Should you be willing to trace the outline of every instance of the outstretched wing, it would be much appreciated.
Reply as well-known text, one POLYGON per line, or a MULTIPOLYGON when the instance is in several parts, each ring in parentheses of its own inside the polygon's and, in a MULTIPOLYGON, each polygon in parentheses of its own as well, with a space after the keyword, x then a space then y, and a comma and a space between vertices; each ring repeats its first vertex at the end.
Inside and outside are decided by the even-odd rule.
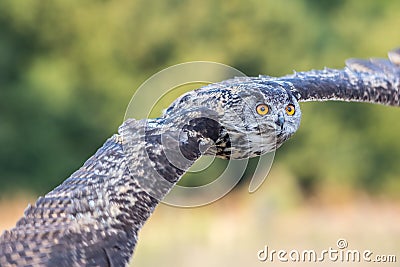
POLYGON ((269 81, 278 83, 292 92, 299 101, 322 101, 333 100, 374 103, 395 106, 400 106, 399 96, 400 92, 400 48, 388 53, 388 59, 371 59, 367 60, 357 59, 350 59, 346 61, 346 68, 339 70, 333 69, 315 70, 304 72, 299 72, 292 75, 276 78, 267 77, 269 81))
POLYGON ((114 187, 112 180, 122 179, 120 174, 124 159, 122 148, 118 135, 114 135, 84 165, 62 184, 43 197, 40 197, 34 205, 27 208, 23 217, 17 223, 16 227, 3 233, 0 237, 0 266, 124 266, 130 258, 136 238, 131 232, 117 226, 113 219, 118 211, 112 211, 112 190, 106 186, 114 187))
MULTIPOLYGON (((167 164, 164 151, 169 148, 161 145, 161 127, 149 120, 137 121, 129 118, 119 129, 119 133, 108 139, 105 143, 86 163, 59 186, 44 196, 39 198, 35 204, 27 208, 24 215, 10 231, 5 231, 0 237, 0 266, 54 266, 58 267, 71 266, 126 266, 132 256, 137 240, 138 231, 151 214, 159 201, 154 196, 164 196, 185 171, 167 164)), ((165 133, 168 139, 170 133, 165 133)))

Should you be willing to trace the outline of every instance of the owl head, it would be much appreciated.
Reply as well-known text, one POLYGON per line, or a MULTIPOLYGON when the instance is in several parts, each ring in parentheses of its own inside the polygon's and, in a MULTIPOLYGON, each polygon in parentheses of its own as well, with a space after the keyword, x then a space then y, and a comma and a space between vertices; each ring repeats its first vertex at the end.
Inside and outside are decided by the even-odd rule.
POLYGON ((177 126, 176 120, 180 122, 180 141, 183 147, 190 143, 194 146, 204 146, 200 151, 204 154, 212 154, 222 158, 228 158, 239 159, 255 157, 273 151, 279 147, 296 132, 299 127, 301 118, 301 112, 299 104, 295 96, 279 84, 245 77, 240 77, 209 85, 187 93, 178 98, 165 112, 163 117, 168 120, 174 120, 177 126))

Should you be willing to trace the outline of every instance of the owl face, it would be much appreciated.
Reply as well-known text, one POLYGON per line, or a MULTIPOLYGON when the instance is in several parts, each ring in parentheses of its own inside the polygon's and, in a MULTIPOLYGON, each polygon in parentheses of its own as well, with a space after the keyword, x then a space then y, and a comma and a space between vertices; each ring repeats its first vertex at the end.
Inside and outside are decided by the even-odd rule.
POLYGON ((296 132, 300 125, 301 113, 299 104, 291 92, 286 90, 278 84, 268 84, 244 78, 236 78, 221 83, 211 84, 185 94, 176 100, 166 111, 163 116, 166 120, 171 120, 170 127, 185 133, 180 135, 180 143, 185 144, 195 136, 199 137, 198 144, 206 143, 207 148, 204 154, 214 155, 221 158, 228 158, 239 159, 255 157, 273 151, 279 147, 296 132), (188 131, 188 124, 192 130, 188 131))
POLYGON ((301 112, 299 104, 294 96, 283 88, 278 85, 269 85, 254 83, 243 83, 242 81, 240 86, 231 88, 231 93, 235 94, 230 98, 238 100, 230 102, 230 106, 224 107, 225 113, 220 120, 227 131, 231 142, 230 153, 230 158, 234 158, 238 159, 258 156, 272 151, 278 148, 296 132, 300 125, 301 116, 301 112))
MULTIPOLYGON (((213 143, 205 153, 215 155, 221 158, 230 158, 239 159, 255 157, 275 150, 279 147, 296 132, 300 124, 301 114, 300 106, 293 95, 278 84, 267 84, 244 78, 237 78, 220 83, 212 84, 190 92, 180 97, 166 110, 165 117, 174 116, 179 116, 179 121, 191 121, 196 120, 198 125, 203 125, 195 128, 202 133, 190 133, 190 136, 207 136, 207 133, 213 133, 211 138, 213 143), (200 117, 205 119, 195 119, 200 117), (207 127, 211 129, 201 129, 207 127)), ((183 142, 189 139, 184 137, 183 142)))

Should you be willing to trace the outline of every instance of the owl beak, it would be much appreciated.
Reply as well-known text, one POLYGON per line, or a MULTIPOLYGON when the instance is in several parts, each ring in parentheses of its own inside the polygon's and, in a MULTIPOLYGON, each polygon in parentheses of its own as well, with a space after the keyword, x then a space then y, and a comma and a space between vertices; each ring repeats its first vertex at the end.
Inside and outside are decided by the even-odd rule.
POLYGON ((277 120, 275 122, 278 127, 282 128, 285 121, 285 118, 283 113, 281 111, 278 115, 277 120))

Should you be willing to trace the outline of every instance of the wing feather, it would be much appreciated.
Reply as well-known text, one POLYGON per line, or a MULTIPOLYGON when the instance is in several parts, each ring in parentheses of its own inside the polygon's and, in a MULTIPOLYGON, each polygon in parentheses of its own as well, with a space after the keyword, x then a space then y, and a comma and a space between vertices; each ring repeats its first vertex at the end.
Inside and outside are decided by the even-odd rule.
POLYGON ((0 266, 124 266, 131 256, 127 251, 132 250, 137 236, 131 236, 122 229, 114 226, 107 216, 110 212, 106 193, 107 185, 106 177, 110 180, 115 177, 123 166, 122 147, 116 134, 106 142, 86 163, 59 186, 43 197, 39 197, 34 205, 29 205, 25 211, 24 215, 10 231, 5 231, 0 238, 0 266))
POLYGON ((306 72, 298 72, 294 74, 278 78, 264 78, 270 82, 275 82, 292 92, 299 101, 322 101, 333 100, 359 102, 364 102, 396 106, 400 105, 399 97, 400 93, 400 48, 389 52, 388 59, 379 59, 375 58, 367 60, 361 59, 347 59, 345 69, 334 69, 314 70, 306 72))
POLYGON ((393 64, 400 65, 400 48, 398 48, 393 50, 388 53, 388 57, 389 59, 393 64))

